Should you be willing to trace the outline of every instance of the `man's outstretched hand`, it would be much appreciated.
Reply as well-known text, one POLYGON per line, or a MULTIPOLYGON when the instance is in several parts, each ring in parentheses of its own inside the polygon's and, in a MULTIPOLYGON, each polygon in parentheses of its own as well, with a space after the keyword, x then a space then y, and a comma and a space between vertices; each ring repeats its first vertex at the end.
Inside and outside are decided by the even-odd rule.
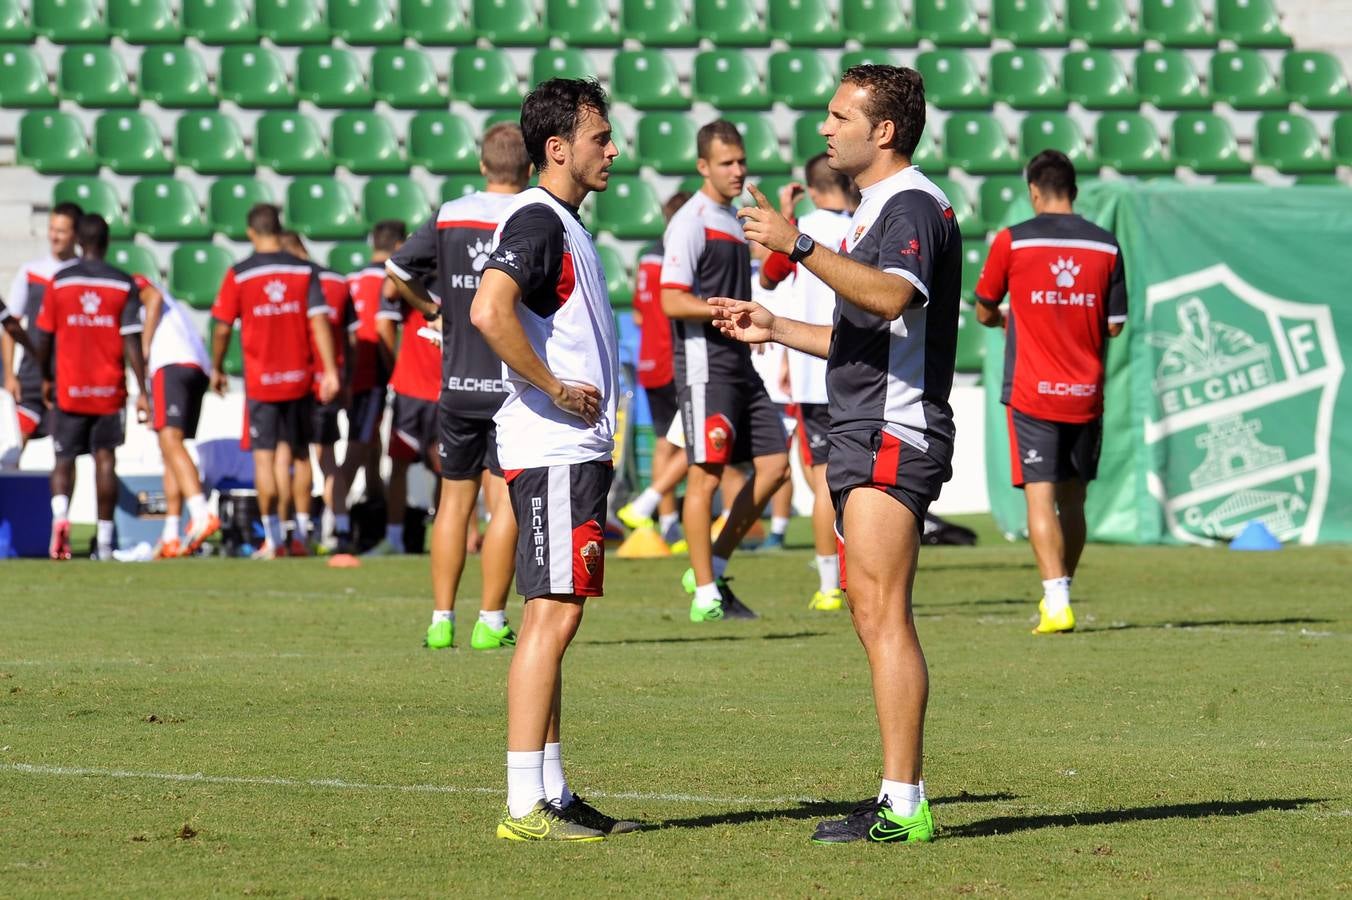
POLYGON ((725 335, 741 342, 753 344, 765 343, 773 340, 773 330, 776 319, 774 315, 758 303, 723 297, 717 297, 707 300, 713 311, 713 324, 725 335))

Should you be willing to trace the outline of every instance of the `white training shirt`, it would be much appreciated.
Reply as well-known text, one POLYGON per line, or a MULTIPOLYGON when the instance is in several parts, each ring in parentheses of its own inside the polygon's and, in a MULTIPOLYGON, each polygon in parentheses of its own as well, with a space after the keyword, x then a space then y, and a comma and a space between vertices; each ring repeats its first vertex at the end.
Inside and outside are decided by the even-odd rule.
MULTIPOLYGON (((147 363, 147 375, 152 378, 161 368, 172 365, 183 365, 197 367, 210 376, 212 370, 208 353, 203 338, 198 332, 186 307, 170 295, 164 286, 152 281, 151 285, 162 295, 163 303, 159 323, 153 336, 147 363)), ((143 306, 141 318, 144 322, 145 311, 143 306)))
MULTIPOLYGON (((835 291, 800 263, 794 273, 780 289, 791 291, 793 299, 792 311, 785 315, 813 325, 832 325, 837 301, 835 291)), ((792 402, 825 405, 828 401, 826 382, 826 360, 796 350, 788 349, 792 402)), ((848 212, 817 209, 803 216, 798 223, 799 230, 814 239, 821 248, 835 252, 839 250, 850 229, 851 216, 848 212)))

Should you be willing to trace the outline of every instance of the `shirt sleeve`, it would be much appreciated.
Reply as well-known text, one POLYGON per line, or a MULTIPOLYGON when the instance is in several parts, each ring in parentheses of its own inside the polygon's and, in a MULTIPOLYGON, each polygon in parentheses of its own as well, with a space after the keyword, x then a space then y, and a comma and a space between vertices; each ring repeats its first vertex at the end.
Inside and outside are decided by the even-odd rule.
POLYGON ((661 271, 660 288, 695 292, 698 263, 705 247, 705 235, 699 219, 695 215, 686 214, 675 218, 669 225, 663 238, 664 254, 661 271))
POLYGON ((0 300, 0 322, 3 322, 12 316, 2 298, 0 300))
POLYGON ((307 288, 307 316, 322 315, 328 318, 330 311, 329 306, 323 292, 320 270, 317 266, 312 268, 307 288))
POLYGON ((975 289, 976 299, 987 306, 999 306, 1008 289, 1008 279, 1011 248, 1011 234, 1009 229, 1002 229, 996 236, 989 249, 987 258, 975 289))
POLYGON ((426 277, 436 272, 437 262, 437 219, 434 215, 411 235, 405 242, 386 262, 386 268, 395 276, 404 281, 415 281, 426 277))
POLYGON ((223 279, 211 311, 212 317, 218 321, 231 325, 238 319, 240 314, 239 291, 235 278, 234 269, 230 268, 223 279))
POLYGON ((1125 266, 1120 246, 1119 245, 1109 279, 1107 313, 1109 324, 1117 324, 1125 322, 1128 316, 1128 301, 1125 278, 1125 266))
POLYGON ((27 266, 21 266, 13 278, 8 295, 10 304, 10 311, 13 316, 20 319, 25 315, 28 297, 28 281, 27 266))
POLYGON ((919 306, 928 303, 936 258, 942 252, 945 230, 945 213, 931 196, 923 191, 909 190, 900 192, 887 201, 880 215, 879 230, 880 245, 879 266, 884 272, 901 276, 915 287, 920 297, 912 301, 912 305, 919 306))
POLYGON ((401 297, 388 298, 382 295, 376 318, 401 322, 405 321, 405 304, 401 297))
POLYGON ((554 212, 542 204, 536 203, 523 207, 513 214, 503 227, 500 238, 484 269, 496 269, 513 278, 521 289, 523 298, 528 298, 545 290, 553 291, 558 279, 564 250, 564 226, 554 212))
POLYGON ((142 318, 142 304, 138 287, 133 282, 128 291, 127 298, 122 310, 120 333, 124 335, 141 333, 144 329, 142 318))

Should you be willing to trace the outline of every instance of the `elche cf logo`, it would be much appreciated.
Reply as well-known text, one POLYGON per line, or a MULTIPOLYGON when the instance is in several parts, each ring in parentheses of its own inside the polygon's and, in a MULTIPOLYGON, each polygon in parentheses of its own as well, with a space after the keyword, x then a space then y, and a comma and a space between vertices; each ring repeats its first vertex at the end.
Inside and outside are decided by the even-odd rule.
POLYGON ((595 574, 602 557, 602 550, 597 540, 589 540, 579 548, 578 553, 584 568, 589 575, 595 574))

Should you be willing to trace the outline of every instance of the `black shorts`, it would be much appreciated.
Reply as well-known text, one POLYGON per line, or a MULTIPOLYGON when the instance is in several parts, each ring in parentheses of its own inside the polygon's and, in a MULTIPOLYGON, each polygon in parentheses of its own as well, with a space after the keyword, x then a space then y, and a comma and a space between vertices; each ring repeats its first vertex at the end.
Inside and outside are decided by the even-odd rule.
POLYGON ((341 437, 339 418, 341 407, 337 402, 331 402, 326 404, 320 403, 316 400, 313 405, 311 437, 312 443, 324 446, 331 446, 337 443, 341 437))
POLYGON ((515 470, 507 474, 509 494, 518 524, 516 563, 516 590, 527 599, 546 596, 596 597, 603 594, 604 568, 604 525, 607 515, 607 500, 614 469, 607 459, 577 464, 515 470))
POLYGON ((442 391, 438 405, 437 427, 441 477, 451 480, 478 479, 484 469, 501 478, 503 472, 498 461, 495 422, 490 418, 467 417, 457 412, 456 395, 449 391, 442 391))
POLYGON ((385 407, 386 397, 386 389, 383 385, 353 395, 347 411, 348 417, 348 431, 347 438, 348 442, 372 443, 378 440, 380 426, 385 407))
POLYGON ((409 462, 418 462, 426 459, 431 451, 439 442, 438 415, 438 403, 401 394, 395 392, 393 403, 393 414, 388 453, 391 458, 409 462))
POLYGON ((1069 423, 1038 419, 1007 406, 1012 484, 1019 488, 1028 483, 1049 482, 1055 483, 1078 479, 1087 484, 1096 477, 1102 442, 1102 418, 1082 423, 1069 423))
POLYGON ((58 408, 52 410, 50 418, 55 456, 60 459, 71 459, 97 450, 114 449, 122 445, 125 439, 125 410, 106 415, 89 415, 65 412, 58 408))
POLYGON ((652 421, 653 433, 656 437, 664 439, 669 430, 678 410, 678 393, 673 381, 658 387, 644 388, 652 421))
POLYGON ((202 369, 192 365, 168 365, 157 370, 152 380, 151 390, 152 412, 152 427, 156 432, 166 428, 176 428, 183 432, 184 437, 190 439, 195 437, 200 419, 203 399, 209 387, 209 378, 202 369))
POLYGON ((828 463, 830 425, 829 404, 797 404, 799 425, 797 437, 801 453, 803 464, 808 467, 823 465, 828 463))
POLYGON ((880 490, 894 498, 914 514, 918 530, 922 528, 928 506, 939 496, 941 488, 951 475, 951 458, 925 452, 880 429, 831 433, 830 437, 829 460, 827 464, 827 481, 836 515, 836 532, 845 541, 843 512, 849 492, 855 488, 864 487, 880 490))
POLYGON ((308 394, 294 400, 274 402, 260 401, 246 398, 249 445, 250 450, 272 451, 281 443, 287 444, 296 456, 304 455, 308 460, 309 446, 312 442, 313 411, 314 401, 312 395, 308 394))
POLYGON ((762 382, 757 378, 752 381, 711 383, 688 386, 679 391, 684 432, 686 436, 686 456, 690 463, 724 464, 745 462, 760 457, 786 453, 787 439, 780 409, 770 398, 762 382))
POLYGON ((21 432, 27 440, 34 440, 46 437, 51 433, 52 421, 51 411, 42 403, 40 389, 32 396, 40 399, 30 399, 30 394, 26 388, 21 388, 25 399, 16 405, 16 411, 21 432))

